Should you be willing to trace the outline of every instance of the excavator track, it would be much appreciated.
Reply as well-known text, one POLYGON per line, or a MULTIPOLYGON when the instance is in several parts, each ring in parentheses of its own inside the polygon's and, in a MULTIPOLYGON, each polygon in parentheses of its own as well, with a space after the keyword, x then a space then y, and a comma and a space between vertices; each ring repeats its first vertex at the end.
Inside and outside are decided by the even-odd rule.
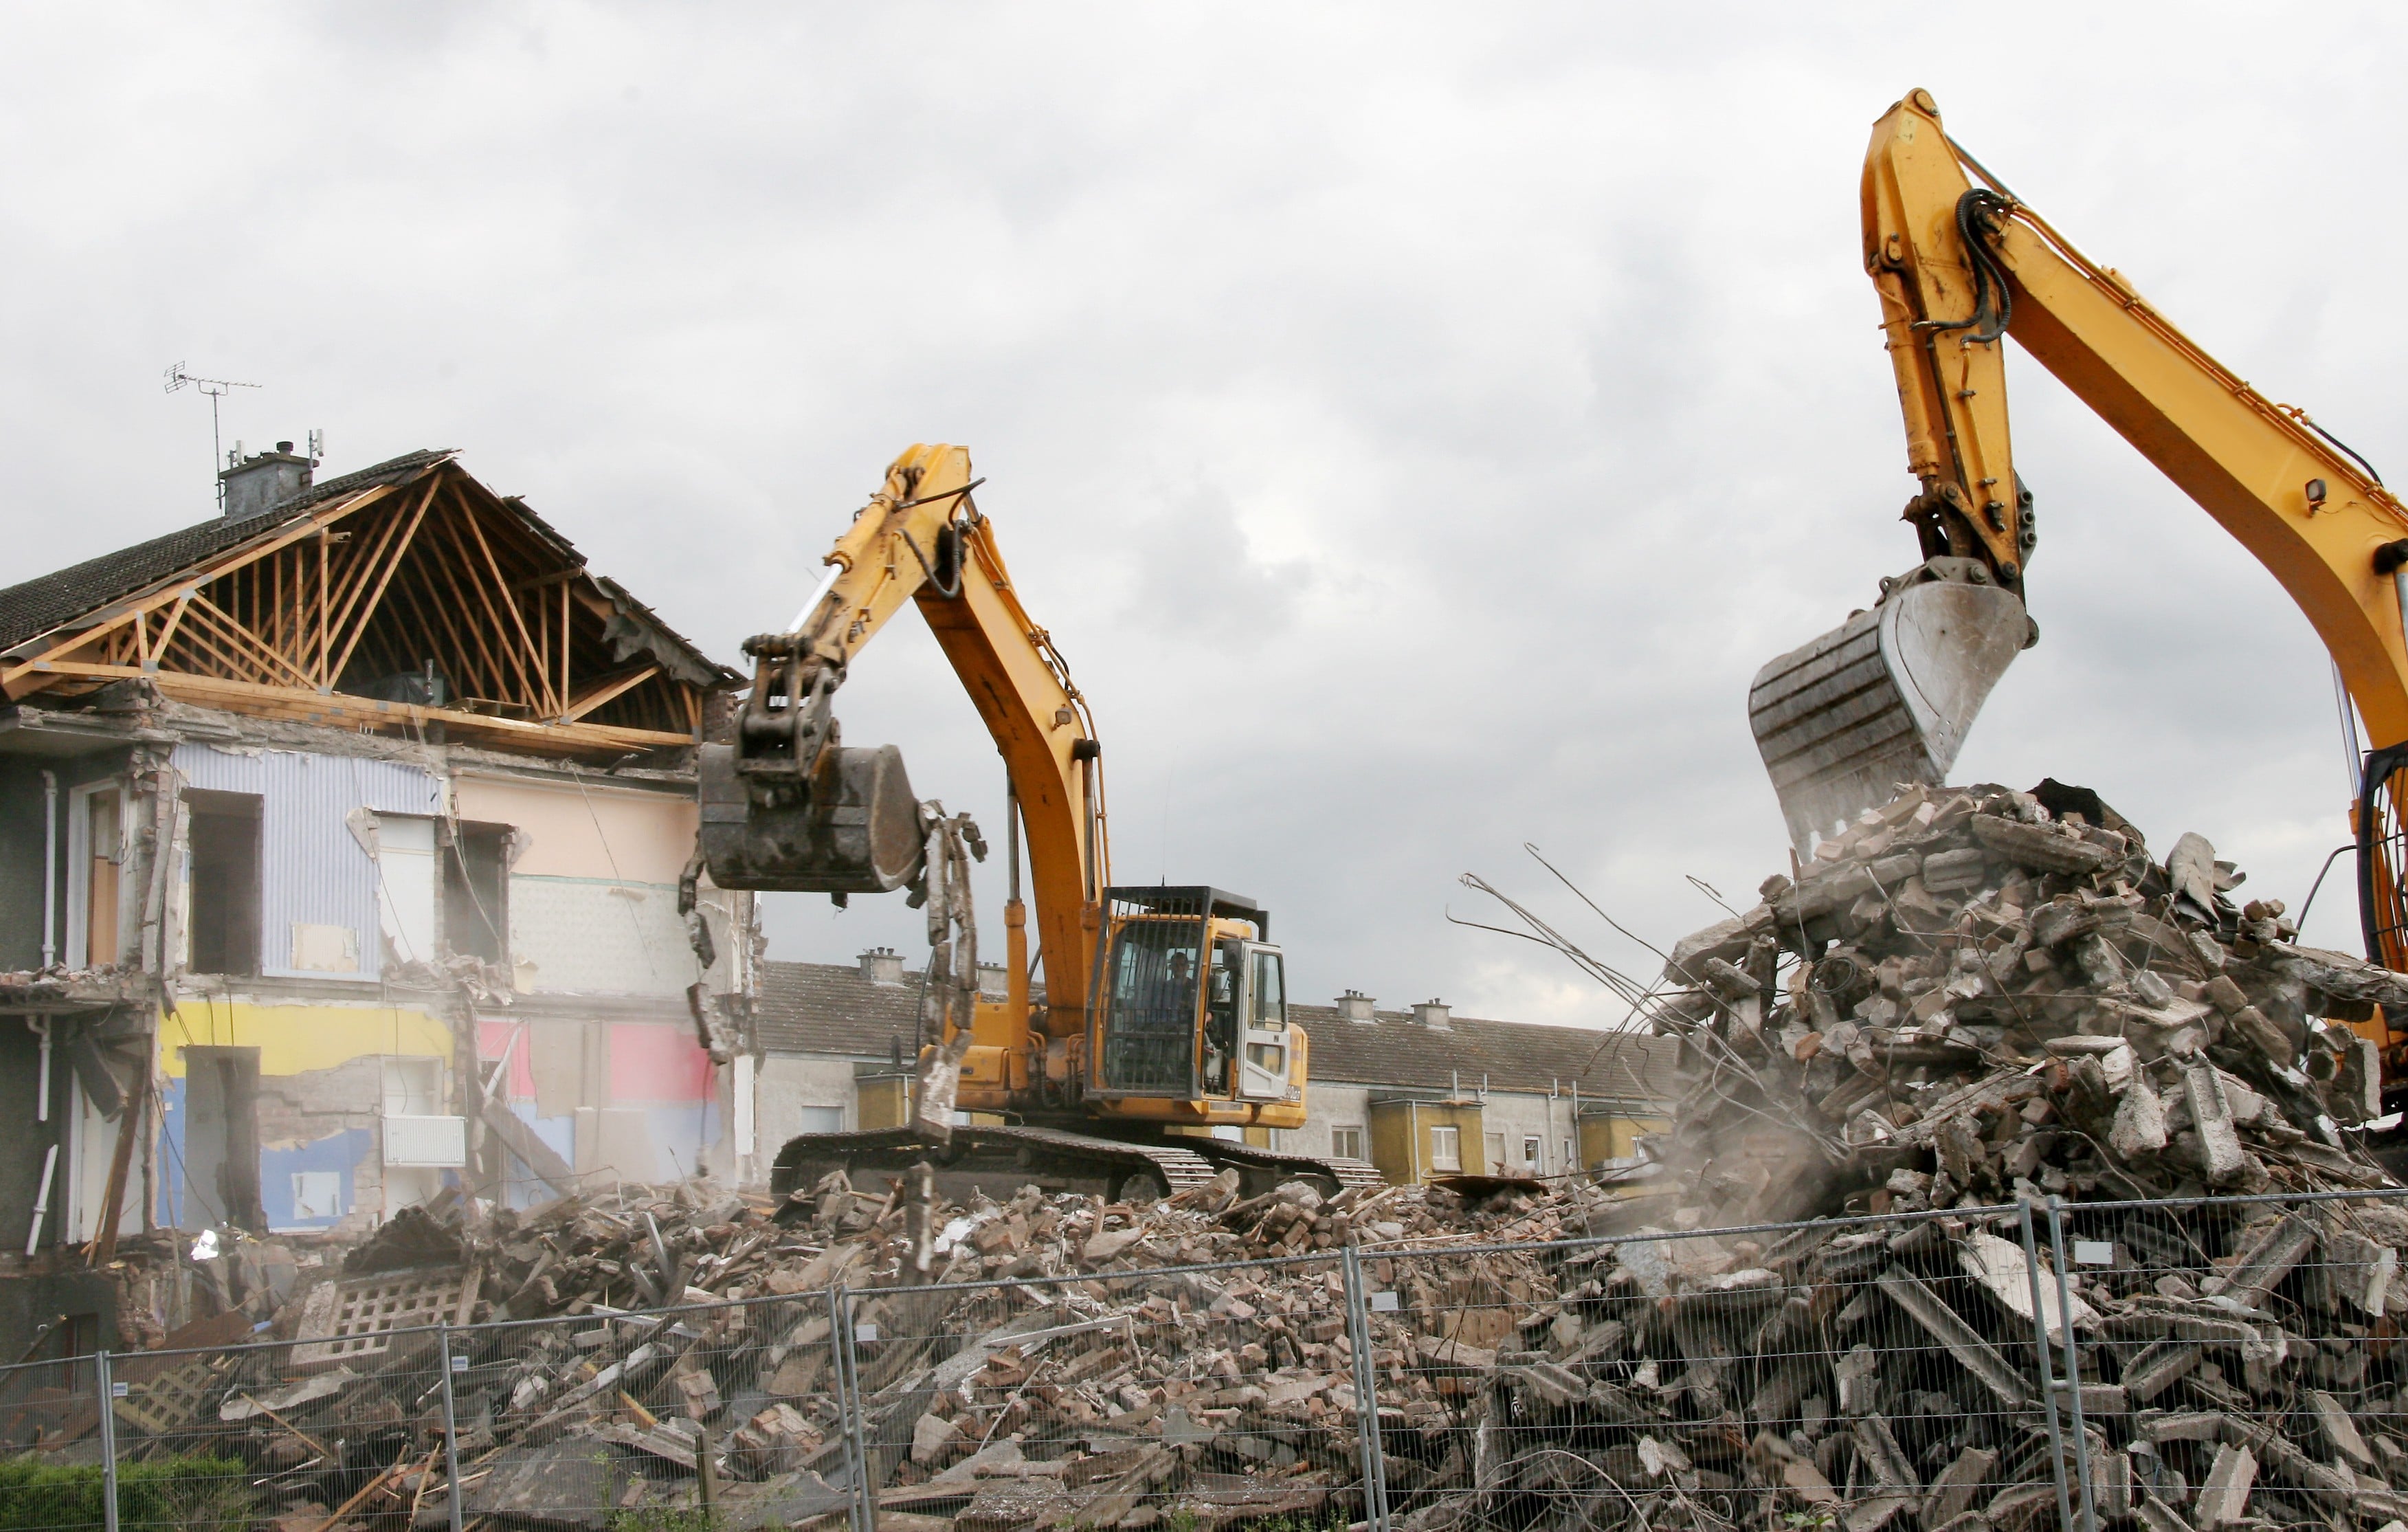
POLYGON ((831 1170, 842 1168, 851 1176, 899 1173, 924 1160, 936 1168, 940 1188, 952 1196, 975 1188, 1001 1200, 1031 1181, 1056 1190, 1086 1191, 1119 1197, 1149 1179, 1156 1195, 1170 1195, 1210 1182, 1218 1170, 1202 1153, 1159 1142, 1124 1141, 1040 1127, 978 1124, 953 1128, 950 1145, 930 1145, 908 1128, 799 1136, 784 1144, 772 1167, 771 1192, 781 1197, 811 1188, 831 1170))
POLYGON ((800 1136, 786 1142, 772 1167, 771 1192, 781 1197, 814 1187, 830 1170, 842 1168, 852 1177, 899 1173, 924 1159, 936 1168, 940 1185, 953 1194, 975 1188, 1001 1200, 1030 1181, 1057 1190, 1084 1190, 1120 1198, 1149 1178, 1160 1195, 1172 1195, 1207 1183, 1224 1168, 1237 1168, 1248 1196, 1289 1180, 1307 1180, 1333 1189, 1383 1185, 1385 1180, 1374 1167, 1359 1160, 1293 1155, 1222 1139, 1121 1140, 1038 1126, 957 1125, 949 1146, 929 1145, 908 1128, 800 1136))
POLYGON ((1387 1184, 1384 1176, 1371 1164, 1349 1158, 1324 1158, 1291 1155, 1240 1142, 1217 1139, 1191 1139, 1197 1153, 1220 1166, 1235 1166, 1252 1185, 1261 1181, 1278 1181, 1302 1180, 1334 1182, 1338 1190, 1352 1186, 1376 1187, 1387 1184))

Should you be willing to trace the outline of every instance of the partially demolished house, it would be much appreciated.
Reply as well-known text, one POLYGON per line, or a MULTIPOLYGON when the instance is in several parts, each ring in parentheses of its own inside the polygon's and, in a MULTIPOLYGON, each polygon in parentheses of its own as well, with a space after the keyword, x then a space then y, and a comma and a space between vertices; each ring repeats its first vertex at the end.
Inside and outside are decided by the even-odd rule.
MULTIPOLYGON (((1679 1050, 1676 1038, 1455 1016, 1438 1000, 1393 1011, 1351 990, 1330 1006, 1289 1004, 1288 1015, 1306 1029, 1311 1043, 1307 1124, 1276 1135, 1281 1148, 1369 1160, 1394 1182, 1412 1183, 1452 1175, 1560 1176, 1633 1155, 1638 1137, 1669 1126, 1679 1050)), ((862 953, 854 965, 772 962, 762 965, 757 1008, 760 1063, 756 1150, 764 1166, 789 1135, 902 1125, 909 1061, 917 1050, 921 975, 897 953, 881 948, 862 953)), ((1003 987, 998 967, 988 989, 1003 987)))
POLYGON ((222 517, 0 591, 0 968, 1 1246, 18 1281, 0 1286, 0 1342, 34 1321, 98 1326, 83 1344, 176 1322, 171 1282, 113 1317, 79 1279, 147 1230, 352 1233, 450 1184, 521 1206, 613 1177, 651 1182, 707 1169, 734 1179, 735 1102, 751 1102, 745 1028, 754 950, 749 896, 702 889, 709 967, 679 910, 679 881, 695 847, 694 750, 738 679, 695 650, 519 499, 495 495, 446 451, 418 451, 324 483, 283 443, 226 471, 222 517))

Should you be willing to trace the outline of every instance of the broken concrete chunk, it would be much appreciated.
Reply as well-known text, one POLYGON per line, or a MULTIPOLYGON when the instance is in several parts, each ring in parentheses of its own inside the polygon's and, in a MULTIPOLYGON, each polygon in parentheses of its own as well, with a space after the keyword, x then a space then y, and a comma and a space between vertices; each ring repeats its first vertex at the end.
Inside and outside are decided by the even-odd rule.
POLYGON ((2257 1458, 2247 1448, 2228 1443, 2218 1447, 2207 1477, 2200 1486, 2196 1502, 2196 1520, 2200 1532, 2206 1532, 2242 1521, 2245 1517, 2257 1467, 2257 1458))

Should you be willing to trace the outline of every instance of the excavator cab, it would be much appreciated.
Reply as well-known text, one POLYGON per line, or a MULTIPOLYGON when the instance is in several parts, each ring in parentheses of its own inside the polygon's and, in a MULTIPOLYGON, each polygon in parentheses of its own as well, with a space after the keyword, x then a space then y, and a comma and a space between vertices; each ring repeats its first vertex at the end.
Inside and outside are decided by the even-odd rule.
POLYGON ((2000 586, 1978 559, 1941 555, 1883 584, 1880 602, 1816 639, 1769 663, 1756 675, 1749 696, 1750 723, 1799 857, 1811 855, 1816 838, 1833 834, 1863 810, 1889 800, 1903 783, 1943 781, 1979 709, 2009 665, 2037 636, 2019 595, 2000 586))
POLYGON ((1290 1095, 1291 1037, 1284 1009, 1283 956, 1265 940, 1268 915, 1252 900, 1209 887, 1166 887, 1110 889, 1096 1002, 1095 1094, 1106 1096, 1154 1096, 1171 1099, 1284 1100, 1290 1095))

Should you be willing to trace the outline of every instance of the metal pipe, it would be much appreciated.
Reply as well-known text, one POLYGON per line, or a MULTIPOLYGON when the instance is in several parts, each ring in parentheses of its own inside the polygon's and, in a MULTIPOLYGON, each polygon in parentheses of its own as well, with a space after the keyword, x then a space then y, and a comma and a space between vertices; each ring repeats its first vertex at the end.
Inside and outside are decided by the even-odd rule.
POLYGON ((37 1071, 37 1123, 48 1123, 50 1119, 53 1018, 46 1014, 27 1017, 26 1024, 39 1038, 37 1071))
POLYGON ((463 1521, 458 1464, 454 1375, 468 1360, 466 1356, 455 1357, 451 1349, 448 1323, 437 1328, 445 1461, 447 1476, 448 1514, 450 1532, 462 1532, 463 1521))
POLYGON ((36 1200, 34 1209, 24 1253, 29 1258, 36 1254, 49 1210, 50 1194, 58 1157, 58 1145, 54 1142, 48 1149, 36 1200))
POLYGON ((1358 1450, 1363 1487, 1363 1518, 1367 1532, 1386 1532, 1388 1522, 1383 1448, 1379 1426, 1372 1337, 1359 1256, 1354 1245, 1342 1246, 1342 1269, 1350 1357, 1358 1424, 1358 1450))
POLYGON ((44 785, 45 806, 44 917, 41 960, 45 969, 54 966, 56 960, 55 934, 57 881, 57 782, 53 771, 44 770, 40 773, 44 785))
POLYGON ((845 565, 831 562, 827 570, 786 630, 790 634, 801 633, 807 622, 844 572, 845 565))

